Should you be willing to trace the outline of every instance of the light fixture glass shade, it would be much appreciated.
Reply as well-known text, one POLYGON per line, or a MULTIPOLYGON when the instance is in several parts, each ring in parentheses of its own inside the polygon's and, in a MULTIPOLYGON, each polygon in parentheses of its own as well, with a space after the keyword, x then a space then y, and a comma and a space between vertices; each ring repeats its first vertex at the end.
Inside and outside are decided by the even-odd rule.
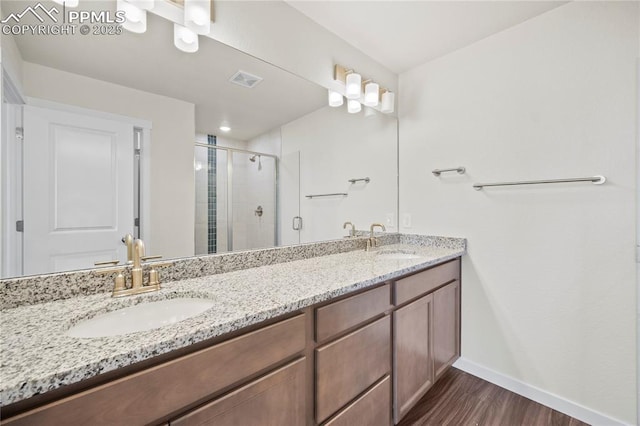
POLYGON ((146 29, 147 18, 146 11, 141 9, 134 5, 124 0, 117 0, 117 10, 124 11, 125 13, 125 20, 122 24, 123 28, 131 32, 138 33, 144 33, 146 29))
POLYGON ((127 0, 131 3, 141 9, 146 10, 150 10, 154 8, 155 4, 155 0, 127 0))
POLYGON ((359 99, 361 95, 362 87, 362 79, 360 74, 352 73, 346 75, 346 95, 347 99, 359 99))
POLYGON ((79 3, 79 0, 52 0, 56 3, 61 4, 59 5, 64 5, 67 7, 77 7, 79 3))
POLYGON ((204 35, 209 34, 210 30, 211 16, 211 0, 184 0, 184 21, 186 27, 197 34, 201 34, 204 35))
POLYGON ((181 25, 174 23, 174 45, 179 49, 183 51, 188 53, 192 53, 197 51, 199 47, 198 39, 198 35, 189 29, 181 25))
POLYGON ((395 96, 393 92, 392 92, 387 91, 382 94, 381 105, 381 111, 384 113, 393 113, 394 111, 395 96))
POLYGON ((371 82, 365 85, 364 105, 374 107, 378 105, 379 101, 379 84, 371 82))
POLYGON ((339 93, 335 91, 329 89, 328 94, 328 100, 329 106, 334 107, 338 107, 343 105, 344 101, 343 96, 339 93))
POLYGON ((362 107, 361 103, 357 100, 354 100, 350 99, 347 103, 347 108, 349 113, 358 113, 361 111, 362 107))

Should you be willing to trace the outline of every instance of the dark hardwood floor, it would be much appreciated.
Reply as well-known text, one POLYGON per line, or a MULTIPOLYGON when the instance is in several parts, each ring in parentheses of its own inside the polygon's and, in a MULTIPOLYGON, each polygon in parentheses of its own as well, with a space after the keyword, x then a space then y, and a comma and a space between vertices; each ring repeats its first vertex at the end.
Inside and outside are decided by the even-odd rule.
POLYGON ((399 426, 419 425, 488 426, 582 426, 587 424, 478 378, 455 368, 451 368, 402 420, 399 426))

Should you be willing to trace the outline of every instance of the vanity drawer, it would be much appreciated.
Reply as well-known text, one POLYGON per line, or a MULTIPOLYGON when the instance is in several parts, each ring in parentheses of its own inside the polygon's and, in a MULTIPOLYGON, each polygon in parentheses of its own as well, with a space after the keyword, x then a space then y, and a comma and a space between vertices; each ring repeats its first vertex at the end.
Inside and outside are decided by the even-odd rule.
POLYGON ((391 366, 391 323, 390 316, 386 316, 316 350, 316 419, 319 424, 358 396, 381 378, 390 372, 391 366))
POLYGON ((143 371, 88 390, 4 421, 3 424, 12 425, 56 424, 117 425, 148 424, 206 398, 210 395, 303 351, 305 347, 305 315, 294 317, 143 371))
POLYGON ((343 331, 347 330, 381 314, 392 308, 390 288, 390 283, 385 285, 316 309, 316 342, 321 342, 343 331))
POLYGON ((399 280, 395 282, 395 305, 399 305, 420 296, 448 283, 460 278, 460 260, 456 259, 399 280))
POLYGON ((379 426, 387 426, 391 424, 391 381, 390 376, 387 376, 328 422, 322 426, 347 426, 356 425, 379 426))
POLYGON ((170 426, 211 425, 221 426, 232 425, 252 426, 271 425, 303 425, 306 417, 305 404, 305 365, 306 359, 302 358, 248 384, 171 422, 170 426))

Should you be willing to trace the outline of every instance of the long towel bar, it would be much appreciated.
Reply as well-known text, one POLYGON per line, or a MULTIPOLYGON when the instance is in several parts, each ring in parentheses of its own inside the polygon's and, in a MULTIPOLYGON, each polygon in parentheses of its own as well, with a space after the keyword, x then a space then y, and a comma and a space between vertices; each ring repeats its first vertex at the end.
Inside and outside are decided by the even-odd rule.
POLYGON ((598 185, 606 182, 606 177, 598 175, 597 176, 580 178, 551 179, 546 180, 524 181, 509 182, 489 183, 478 183, 473 185, 473 188, 477 190, 481 190, 485 187, 505 186, 522 185, 546 184, 559 183, 584 182, 591 182, 598 185))

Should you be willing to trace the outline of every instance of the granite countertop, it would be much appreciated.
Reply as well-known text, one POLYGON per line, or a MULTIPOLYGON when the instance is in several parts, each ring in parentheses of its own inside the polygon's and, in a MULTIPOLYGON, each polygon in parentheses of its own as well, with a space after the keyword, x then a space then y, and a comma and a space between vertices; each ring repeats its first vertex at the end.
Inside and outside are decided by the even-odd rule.
POLYGON ((361 250, 342 253, 165 283, 160 291, 149 294, 115 299, 104 293, 18 307, 0 312, 2 343, 0 350, 0 407, 79 381, 251 325, 391 279, 465 254, 464 245, 447 247, 410 244, 393 244, 367 252, 361 250), (175 297, 199 297, 213 300, 214 306, 202 314, 172 325, 157 329, 118 336, 86 339, 69 337, 64 333, 76 323, 102 313, 148 301, 160 300, 175 297), (384 259, 377 255, 380 250, 409 251, 417 254, 421 258, 404 260, 384 259))

